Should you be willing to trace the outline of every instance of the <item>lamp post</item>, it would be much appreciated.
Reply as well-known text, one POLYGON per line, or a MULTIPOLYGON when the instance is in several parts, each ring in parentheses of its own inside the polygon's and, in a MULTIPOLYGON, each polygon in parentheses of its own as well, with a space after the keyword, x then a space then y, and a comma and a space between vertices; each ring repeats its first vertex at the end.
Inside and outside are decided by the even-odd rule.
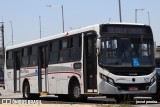
MULTIPOLYGON (((61 7, 62 19, 62 30, 64 34, 64 14, 63 7, 64 9, 63 5, 60 6, 61 7)), ((47 5, 47 7, 53 7, 51 6, 53 5, 47 5)), ((53 6, 54 7, 59 7, 59 6, 53 6)))
POLYGON ((112 18, 108 18, 109 24, 111 20, 111 19, 112 18))
POLYGON ((119 0, 119 14, 120 22, 122 22, 121 11, 121 1, 119 0))
POLYGON ((39 16, 39 20, 40 32, 40 40, 41 38, 41 31, 42 33, 41 28, 41 16, 39 16))
POLYGON ((4 40, 4 22, 0 22, 1 23, 1 27, 0 28, 2 29, 0 29, 2 36, 2 51, 3 49, 2 56, 2 62, 4 67, 4 63, 5 53, 4 40))
POLYGON ((143 11, 145 9, 135 9, 135 23, 137 23, 137 11, 143 11))
POLYGON ((148 22, 150 26, 150 14, 151 13, 147 12, 148 16, 148 22))
POLYGON ((10 21, 11 25, 11 29, 12 35, 12 46, 13 44, 13 30, 12 21, 10 21))
POLYGON ((63 9, 63 5, 61 5, 62 11, 62 22, 63 32, 64 34, 64 14, 63 9))

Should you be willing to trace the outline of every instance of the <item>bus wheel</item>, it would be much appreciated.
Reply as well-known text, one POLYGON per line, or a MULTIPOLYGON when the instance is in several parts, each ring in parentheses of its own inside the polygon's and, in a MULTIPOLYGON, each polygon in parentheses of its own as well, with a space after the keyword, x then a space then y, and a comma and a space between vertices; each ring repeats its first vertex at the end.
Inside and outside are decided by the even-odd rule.
POLYGON ((134 95, 128 95, 128 98, 126 98, 130 101, 133 101, 134 99, 134 95))
POLYGON ((158 96, 154 96, 151 98, 155 101, 159 101, 160 97, 158 96))
POLYGON ((23 98, 30 98, 30 87, 28 82, 25 82, 23 89, 23 98))
POLYGON ((123 95, 118 95, 114 96, 114 97, 117 103, 123 103, 125 100, 123 95))
POLYGON ((73 84, 70 89, 70 95, 71 99, 76 100, 80 100, 81 96, 81 91, 80 86, 78 82, 73 82, 73 84))

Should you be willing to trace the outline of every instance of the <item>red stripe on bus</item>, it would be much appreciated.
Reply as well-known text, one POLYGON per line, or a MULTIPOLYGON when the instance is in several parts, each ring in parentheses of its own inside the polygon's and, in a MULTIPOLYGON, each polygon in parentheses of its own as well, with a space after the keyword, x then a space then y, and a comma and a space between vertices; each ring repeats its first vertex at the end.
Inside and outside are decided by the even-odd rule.
MULTIPOLYGON (((79 73, 73 72, 48 72, 48 74, 59 74, 63 73, 66 74, 64 73, 69 74, 74 74, 78 75, 81 79, 81 75, 79 73)), ((32 74, 34 75, 22 76, 20 77, 22 78, 31 77, 36 76, 38 75, 32 74)), ((46 74, 41 74, 44 75, 46 74)))
POLYGON ((26 68, 21 68, 24 69, 38 69, 38 67, 24 67, 26 68))
POLYGON ((81 79, 81 75, 79 73, 73 72, 48 72, 48 74, 54 74, 65 73, 70 74, 68 73, 72 74, 75 74, 79 76, 81 79))

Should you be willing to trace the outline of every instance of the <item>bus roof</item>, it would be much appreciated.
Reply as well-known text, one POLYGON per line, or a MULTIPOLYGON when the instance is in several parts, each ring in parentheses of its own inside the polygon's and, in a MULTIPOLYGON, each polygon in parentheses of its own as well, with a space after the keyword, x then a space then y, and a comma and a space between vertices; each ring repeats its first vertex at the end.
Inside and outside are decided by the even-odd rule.
POLYGON ((9 50, 18 48, 31 45, 39 43, 41 43, 52 40, 52 39, 56 39, 67 36, 72 35, 83 32, 88 32, 86 31, 94 30, 95 27, 98 27, 98 24, 94 25, 85 27, 70 31, 59 34, 46 37, 39 39, 34 40, 27 42, 22 43, 11 46, 6 47, 6 50, 9 50))
POLYGON ((112 24, 115 25, 140 25, 144 26, 144 24, 134 23, 126 23, 122 22, 124 23, 114 22, 110 22, 112 23, 108 23, 98 24, 92 25, 85 27, 84 27, 70 31, 63 33, 55 35, 49 36, 44 38, 38 39, 31 41, 18 44, 11 46, 6 47, 6 50, 14 49, 22 47, 31 45, 44 42, 46 41, 50 41, 50 40, 59 38, 64 37, 70 35, 77 34, 75 33, 80 33, 88 31, 94 30, 100 26, 101 25, 105 24, 112 25, 112 24))
POLYGON ((119 23, 121 22, 108 22, 110 23, 106 23, 108 24, 121 25, 140 25, 145 26, 145 24, 137 23, 133 23, 125 22, 119 23))

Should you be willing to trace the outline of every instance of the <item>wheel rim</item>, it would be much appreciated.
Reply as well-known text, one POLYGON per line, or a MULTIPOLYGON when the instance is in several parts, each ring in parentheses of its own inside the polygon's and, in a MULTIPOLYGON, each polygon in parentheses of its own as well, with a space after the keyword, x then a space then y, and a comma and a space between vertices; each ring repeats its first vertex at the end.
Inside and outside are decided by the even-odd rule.
POLYGON ((73 93, 75 98, 79 98, 80 96, 80 89, 77 85, 76 87, 74 87, 73 93))

